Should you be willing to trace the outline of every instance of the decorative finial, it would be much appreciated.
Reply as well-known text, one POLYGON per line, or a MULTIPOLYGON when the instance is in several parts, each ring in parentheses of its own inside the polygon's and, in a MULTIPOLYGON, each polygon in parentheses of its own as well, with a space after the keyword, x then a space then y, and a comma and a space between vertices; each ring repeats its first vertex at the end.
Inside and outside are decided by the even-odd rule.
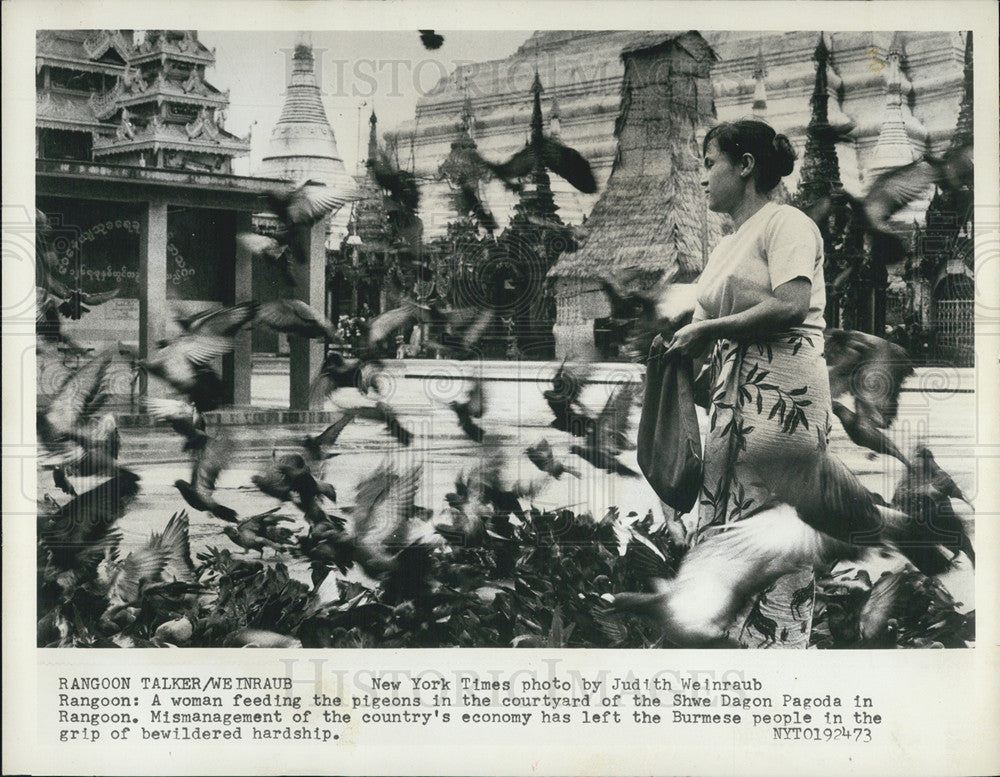
POLYGON ((759 44, 757 54, 754 70, 752 75, 755 80, 759 80, 763 79, 767 76, 766 63, 763 51, 762 45, 759 44))

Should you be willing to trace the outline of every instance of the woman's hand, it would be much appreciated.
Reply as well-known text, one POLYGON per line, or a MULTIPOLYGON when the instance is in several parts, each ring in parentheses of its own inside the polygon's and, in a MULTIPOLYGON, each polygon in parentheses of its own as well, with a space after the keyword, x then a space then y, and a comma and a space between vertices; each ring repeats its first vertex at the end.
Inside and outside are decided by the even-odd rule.
POLYGON ((699 321, 679 328, 667 345, 666 353, 680 353, 694 356, 702 352, 710 336, 707 321, 699 321))

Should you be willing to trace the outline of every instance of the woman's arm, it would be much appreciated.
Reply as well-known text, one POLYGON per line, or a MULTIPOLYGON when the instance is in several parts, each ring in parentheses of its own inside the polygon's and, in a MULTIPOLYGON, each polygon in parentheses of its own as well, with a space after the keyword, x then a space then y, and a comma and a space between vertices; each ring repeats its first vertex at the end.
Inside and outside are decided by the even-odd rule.
POLYGON ((742 312, 717 318, 694 322, 678 330, 668 345, 667 352, 678 351, 695 355, 703 350, 710 340, 725 338, 739 340, 777 332, 802 323, 808 313, 811 294, 811 282, 807 278, 799 277, 782 284, 775 289, 772 296, 766 297, 756 304, 742 312))

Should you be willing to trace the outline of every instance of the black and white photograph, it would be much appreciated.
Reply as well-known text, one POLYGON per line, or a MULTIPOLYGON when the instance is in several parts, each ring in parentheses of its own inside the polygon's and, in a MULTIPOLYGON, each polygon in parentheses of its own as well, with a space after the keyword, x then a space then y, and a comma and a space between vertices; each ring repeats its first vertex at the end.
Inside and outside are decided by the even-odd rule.
MULTIPOLYGON (((968 32, 507 32, 507 57, 456 66, 419 95, 418 66, 366 82, 373 58, 332 59, 371 35, 348 33, 202 33, 190 30, 44 30, 37 32, 38 608, 38 646, 495 647, 970 647, 975 643, 973 476, 959 448, 971 441, 973 342, 973 35, 968 32), (377 110, 416 97, 413 113, 389 125, 377 110), (252 103, 236 103, 235 87, 255 82, 252 103), (357 130, 337 135, 328 113, 357 130)), ((368 40, 371 53, 463 58, 491 33, 417 31, 368 40)))
POLYGON ((568 723, 672 722, 681 737, 748 720, 763 739, 886 740, 865 683, 838 689, 830 676, 805 697, 761 684, 741 662, 768 650, 815 651, 852 662, 894 651, 908 667, 931 666, 911 652, 939 649, 967 665, 994 662, 995 571, 976 572, 977 539, 995 519, 996 442, 983 425, 995 400, 982 376, 996 374, 996 270, 996 95, 976 90, 984 71, 996 76, 996 41, 969 11, 917 21, 920 3, 882 3, 876 22, 820 15, 764 18, 686 15, 672 30, 666 14, 618 16, 608 3, 578 19, 548 4, 545 29, 529 29, 531 14, 427 16, 427 30, 336 19, 351 3, 260 3, 310 11, 300 17, 122 13, 122 30, 46 13, 17 37, 33 40, 35 105, 18 118, 35 143, 18 201, 4 191, 4 275, 35 276, 4 295, 5 388, 25 398, 4 405, 5 467, 27 507, 5 506, 5 523, 34 524, 34 560, 18 573, 35 633, 16 637, 53 670, 39 690, 38 717, 47 727, 55 703, 67 738, 238 738, 248 727, 187 728, 191 712, 157 712, 176 685, 151 675, 183 672, 184 655, 222 676, 226 656, 336 657, 341 648, 384 662, 404 649, 478 648, 448 654, 457 665, 495 655, 508 668, 547 654, 620 673, 572 686, 556 672, 523 682, 478 663, 480 679, 349 682, 342 699, 267 676, 196 703, 267 706, 274 728, 252 727, 253 738, 337 740, 359 729, 287 725, 302 695, 328 723, 410 724, 446 738, 450 716, 490 726, 568 723), (687 668, 698 654, 734 665, 702 684, 628 672, 628 662, 687 668), (151 29, 145 19, 187 21, 199 29, 151 29), (101 680, 111 660, 140 673, 101 680), (75 672, 71 664, 94 657, 105 668, 75 672), (977 641, 977 603, 991 611, 977 641))

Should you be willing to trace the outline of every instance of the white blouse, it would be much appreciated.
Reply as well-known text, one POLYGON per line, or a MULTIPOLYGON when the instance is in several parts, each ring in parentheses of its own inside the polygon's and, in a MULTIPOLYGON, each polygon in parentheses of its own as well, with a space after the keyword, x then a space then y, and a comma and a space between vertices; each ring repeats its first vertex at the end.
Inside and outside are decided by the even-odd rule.
POLYGON ((767 203, 748 219, 732 234, 725 236, 712 252, 697 283, 697 303, 694 321, 726 316, 744 311, 772 294, 775 288, 793 279, 804 277, 811 282, 810 308, 801 326, 821 331, 825 328, 824 313, 826 301, 823 267, 823 243, 821 233, 810 217, 793 206, 767 203))

